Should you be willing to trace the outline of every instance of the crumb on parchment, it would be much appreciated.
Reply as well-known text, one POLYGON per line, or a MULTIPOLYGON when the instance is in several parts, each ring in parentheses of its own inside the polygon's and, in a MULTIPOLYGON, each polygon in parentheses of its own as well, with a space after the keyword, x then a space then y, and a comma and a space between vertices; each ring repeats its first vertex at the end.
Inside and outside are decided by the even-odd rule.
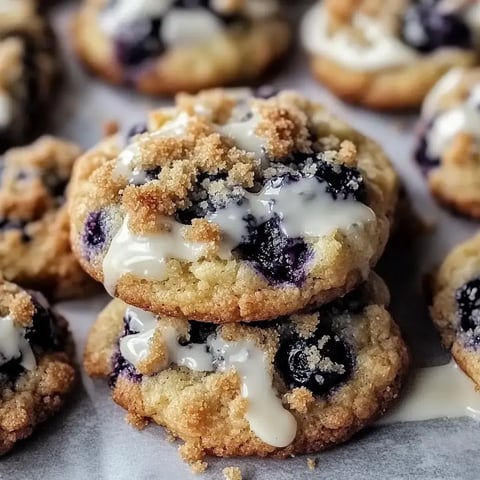
POLYGON ((307 459, 307 463, 308 469, 312 471, 316 469, 317 465, 317 461, 318 462, 316 458, 312 458, 310 457, 308 458, 307 459))
POLYGON ((239 467, 227 467, 222 470, 222 472, 225 479, 226 480, 242 480, 242 475, 241 471, 239 467))

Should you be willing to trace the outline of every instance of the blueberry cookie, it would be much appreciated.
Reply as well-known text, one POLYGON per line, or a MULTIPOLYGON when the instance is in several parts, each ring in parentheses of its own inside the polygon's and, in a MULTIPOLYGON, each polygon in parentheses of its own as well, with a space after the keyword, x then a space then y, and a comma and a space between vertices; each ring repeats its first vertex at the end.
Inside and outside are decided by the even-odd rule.
POLYGON ((422 114, 418 129, 419 136, 414 154, 416 161, 426 176, 430 190, 439 202, 466 216, 480 219, 480 68, 468 69, 455 68, 448 72, 434 87, 426 97, 423 105, 422 114))
POLYGON ((254 98, 214 89, 195 96, 179 95, 176 107, 152 112, 149 125, 135 125, 125 146, 117 136, 106 140, 80 159, 74 171, 71 200, 72 240, 74 251, 85 269, 96 279, 103 282, 108 292, 130 304, 156 313, 214 322, 265 320, 292 313, 309 305, 325 303, 352 289, 364 279, 383 251, 390 229, 390 220, 397 199, 397 177, 383 151, 375 144, 332 116, 321 107, 292 92, 284 92, 267 99, 254 98))
POLYGON ((47 104, 52 96, 54 84, 58 74, 58 70, 54 55, 52 34, 42 18, 36 11, 35 2, 28 0, 3 0, 0 4, 0 153, 11 146, 24 143, 42 128, 44 122, 47 104))
POLYGON ((290 44, 290 31, 288 23, 279 16, 279 7, 276 0, 136 0, 85 0, 76 19, 74 33, 76 49, 81 60, 90 69, 108 81, 117 84, 128 84, 143 92, 151 94, 170 94, 180 91, 197 91, 203 88, 242 83, 255 80, 285 54, 290 44))
POLYGON ((383 282, 373 274, 368 283, 344 297, 310 312, 282 318, 272 322, 242 323, 219 326, 167 317, 156 318, 151 314, 114 299, 100 315, 89 334, 83 363, 89 376, 109 376, 114 401, 130 412, 132 418, 152 419, 185 442, 181 452, 192 462, 205 454, 221 456, 251 455, 284 457, 321 450, 347 440, 383 413, 397 396, 408 364, 408 353, 396 325, 385 308, 390 296, 383 282))
POLYGON ((442 342, 446 348, 451 349, 452 355, 457 363, 474 382, 480 387, 480 234, 456 247, 447 257, 433 277, 432 286, 432 304, 430 311, 432 319, 441 336, 442 342))
POLYGON ((469 0, 326 0, 313 7, 306 15, 302 25, 302 39, 304 46, 310 54, 312 71, 317 78, 335 93, 343 99, 377 109, 410 108, 418 106, 428 91, 443 73, 452 67, 473 65, 477 61, 480 44, 480 3, 469 0))
POLYGON ((58 411, 64 403, 67 395, 73 387, 75 376, 73 364, 73 349, 72 340, 65 320, 50 309, 49 305, 40 293, 23 290, 11 283, 0 279, 0 455, 4 454, 12 448, 16 442, 30 435, 37 425, 58 411))
POLYGON ((57 299, 81 295, 92 289, 94 282, 85 274, 72 253, 69 241, 69 223, 65 201, 66 188, 74 163, 80 152, 76 145, 51 137, 42 137, 31 145, 12 149, 0 157, 0 271, 5 279, 16 282, 25 287, 40 290, 48 296, 57 299))

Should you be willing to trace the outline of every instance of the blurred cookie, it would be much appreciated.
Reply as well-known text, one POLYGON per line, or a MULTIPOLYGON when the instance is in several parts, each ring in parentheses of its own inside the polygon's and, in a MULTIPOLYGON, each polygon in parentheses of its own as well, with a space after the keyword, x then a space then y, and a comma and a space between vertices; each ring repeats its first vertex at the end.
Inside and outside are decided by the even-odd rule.
POLYGON ((113 399, 130 413, 132 419, 151 419, 185 442, 181 454, 189 461, 196 461, 206 454, 221 456, 268 456, 283 457, 322 450, 346 440, 380 416, 397 396, 408 364, 408 353, 398 329, 385 308, 390 299, 385 284, 373 274, 370 281, 355 292, 307 314, 299 314, 269 322, 218 326, 165 317, 156 318, 147 312, 131 307, 118 300, 113 300, 100 315, 89 334, 83 363, 89 375, 109 377, 113 392, 113 399))
POLYGON ((327 0, 317 3, 305 16, 302 25, 302 41, 311 57, 311 67, 315 76, 338 96, 348 101, 379 109, 409 108, 418 106, 428 91, 443 73, 452 67, 473 65, 477 61, 480 45, 480 3, 467 0, 452 1, 446 0, 418 1, 404 0, 385 1, 381 0, 327 0))
POLYGON ((26 291, 9 282, 0 279, 0 455, 6 454, 18 441, 30 435, 38 424, 57 412, 63 405, 67 395, 73 388, 75 373, 73 365, 73 349, 72 340, 65 320, 50 309, 49 305, 40 293, 26 291))
POLYGON ((441 336, 442 342, 446 348, 450 349, 455 360, 480 388, 480 234, 459 245, 451 251, 433 277, 432 286, 432 305, 430 309, 431 317, 441 336))
POLYGON ((74 162, 80 154, 79 148, 71 143, 51 137, 43 137, 30 145, 9 150, 1 157, 0 200, 0 272, 5 279, 16 282, 27 288, 39 289, 48 296, 57 299, 83 295, 92 289, 94 283, 84 272, 73 255, 69 241, 69 224, 65 199, 66 189, 74 162))
POLYGON ((159 0, 155 2, 123 0, 85 0, 75 22, 74 37, 77 53, 84 64, 91 70, 108 81, 117 84, 128 84, 143 92, 151 94, 170 94, 181 91, 197 91, 204 88, 249 82, 256 80, 285 54, 290 44, 291 33, 289 25, 280 15, 277 0, 241 0, 233 2, 229 0, 159 0))
POLYGON ((85 269, 96 279, 103 282, 109 293, 132 305, 157 313, 219 323, 226 322, 264 320, 291 313, 313 304, 325 303, 349 291, 362 281, 382 253, 390 231, 390 221, 396 205, 398 178, 380 147, 328 113, 323 107, 291 92, 284 92, 264 100, 215 89, 195 96, 182 95, 177 98, 177 107, 152 112, 149 126, 135 126, 126 145, 117 136, 107 140, 80 158, 73 175, 70 207, 73 249, 85 269))
POLYGON ((36 133, 44 129, 48 102, 52 96, 54 83, 58 73, 58 69, 53 50, 53 37, 43 18, 37 13, 35 3, 31 0, 6 0, 0 4, 0 152, 12 146, 27 142, 36 133))
POLYGON ((421 120, 419 126, 419 136, 415 153, 415 159, 426 175, 431 192, 438 201, 467 216, 480 219, 480 68, 466 69, 457 68, 450 71, 438 82, 426 97, 423 106, 421 120))

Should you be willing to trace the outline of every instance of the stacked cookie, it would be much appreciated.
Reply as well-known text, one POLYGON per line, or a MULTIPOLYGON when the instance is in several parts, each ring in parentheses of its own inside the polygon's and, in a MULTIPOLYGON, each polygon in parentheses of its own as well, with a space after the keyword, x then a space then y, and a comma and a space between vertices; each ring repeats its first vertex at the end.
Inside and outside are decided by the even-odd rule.
POLYGON ((278 456, 317 451, 345 440, 380 415, 397 395, 409 358, 397 327, 386 310, 390 296, 383 282, 371 271, 386 245, 397 200, 398 178, 379 146, 328 113, 324 108, 290 91, 260 99, 242 92, 214 91, 178 96, 174 107, 152 112, 148 124, 134 126, 127 138, 110 137, 82 157, 76 164, 70 194, 71 237, 74 251, 84 268, 116 298, 104 310, 93 327, 86 346, 84 364, 89 375, 109 377, 115 401, 129 411, 129 419, 137 424, 151 418, 185 442, 181 452, 190 461, 200 460, 204 454, 278 456))

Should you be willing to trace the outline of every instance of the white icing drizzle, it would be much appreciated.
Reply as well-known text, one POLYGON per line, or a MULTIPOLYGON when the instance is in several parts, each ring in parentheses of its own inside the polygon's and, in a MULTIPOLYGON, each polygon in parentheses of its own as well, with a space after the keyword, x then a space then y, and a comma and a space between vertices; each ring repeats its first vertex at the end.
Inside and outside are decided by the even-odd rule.
POLYGON ((229 137, 233 140, 235 145, 239 148, 248 152, 253 152, 259 159, 263 154, 266 141, 264 138, 255 133, 261 117, 257 114, 253 114, 248 121, 230 122, 220 126, 217 129, 220 134, 224 136, 229 137))
POLYGON ((219 336, 210 341, 211 348, 223 358, 223 362, 217 367, 220 371, 227 371, 233 368, 238 374, 241 384, 241 395, 248 400, 248 407, 245 416, 253 432, 264 442, 275 447, 284 447, 290 444, 296 436, 297 424, 292 414, 284 408, 280 399, 272 386, 272 379, 265 362, 265 354, 248 341, 234 342, 227 342, 219 336))
POLYGON ((13 359, 21 358, 19 363, 24 368, 28 370, 33 370, 36 366, 36 361, 32 350, 28 342, 25 337, 25 329, 16 326, 12 317, 10 315, 5 317, 0 317, 0 366, 13 359))
POLYGON ((211 12, 203 8, 196 8, 194 9, 173 9, 166 13, 163 19, 162 28, 162 37, 164 42, 167 46, 182 45, 191 45, 200 42, 205 41, 222 32, 224 28, 221 20, 211 12))
MULTIPOLYGON (((163 337, 167 343, 168 353, 168 360, 167 365, 174 364, 198 371, 212 372, 216 370, 223 372, 234 369, 239 376, 241 396, 249 401, 245 417, 254 433, 264 442, 275 447, 285 447, 293 441, 296 435, 297 423, 292 414, 284 408, 281 401, 272 385, 272 379, 266 364, 264 353, 248 341, 228 342, 218 336, 212 335, 205 344, 180 345, 178 332, 171 326, 163 327, 163 337), (214 364, 214 358, 222 358, 222 363, 214 364)), ((149 342, 154 332, 157 321, 153 315, 130 306, 126 314, 130 316, 130 328, 140 332, 121 338, 120 343, 120 351, 124 358, 136 366, 147 357, 149 350, 149 342)))
POLYGON ((353 70, 371 71, 408 64, 418 57, 418 53, 383 28, 379 22, 361 13, 354 14, 353 26, 361 30, 369 44, 364 46, 354 41, 348 32, 342 31, 329 35, 327 21, 327 13, 323 4, 317 4, 306 13, 303 19, 301 27, 301 36, 303 45, 310 53, 322 55, 353 70))
POLYGON ((427 147, 427 153, 432 158, 439 158, 459 132, 470 133, 475 139, 480 139, 480 84, 473 87, 468 98, 462 103, 457 106, 442 113, 434 119, 432 124, 426 135, 427 147))
POLYGON ((9 125, 12 119, 13 109, 12 100, 10 96, 5 92, 0 91, 0 127, 5 127, 9 125))
MULTIPOLYGON (((120 352, 124 358, 137 367, 141 361, 147 358, 150 346, 149 343, 153 335, 158 322, 155 316, 149 313, 135 307, 129 307, 126 313, 129 317, 130 328, 138 333, 126 336, 120 339, 120 352)), ((168 365, 173 364, 180 366, 184 366, 195 371, 213 371, 213 359, 211 354, 207 352, 206 345, 196 344, 184 345, 180 345, 178 341, 178 333, 172 326, 164 326, 162 330, 163 337, 167 345, 168 353, 168 365)))
POLYGON ((169 232, 159 234, 139 235, 132 233, 128 227, 128 216, 126 216, 120 228, 113 239, 103 261, 104 286, 109 294, 114 296, 117 282, 123 274, 132 273, 143 279, 153 279, 161 281, 167 277, 166 261, 173 258, 191 262, 199 259, 205 253, 206 244, 187 242, 183 236, 183 225, 169 218, 163 218, 158 221, 170 228, 169 232))
POLYGON ((247 233, 247 224, 242 219, 251 214, 256 218, 259 224, 264 222, 276 215, 280 217, 282 230, 289 238, 308 237, 320 237, 328 234, 336 230, 347 230, 354 226, 362 226, 375 221, 375 213, 364 204, 353 199, 340 199, 334 200, 316 178, 310 177, 276 186, 269 183, 258 193, 247 193, 241 204, 233 203, 206 217, 220 226, 223 235, 220 256, 228 258, 231 252, 241 241, 247 233))
POLYGON ((445 417, 450 418, 467 416, 480 421, 480 393, 476 391, 473 383, 452 359, 447 365, 417 369, 414 373, 411 384, 406 386, 405 391, 399 401, 384 418, 380 419, 379 424, 387 424, 399 422, 420 421, 445 417))

